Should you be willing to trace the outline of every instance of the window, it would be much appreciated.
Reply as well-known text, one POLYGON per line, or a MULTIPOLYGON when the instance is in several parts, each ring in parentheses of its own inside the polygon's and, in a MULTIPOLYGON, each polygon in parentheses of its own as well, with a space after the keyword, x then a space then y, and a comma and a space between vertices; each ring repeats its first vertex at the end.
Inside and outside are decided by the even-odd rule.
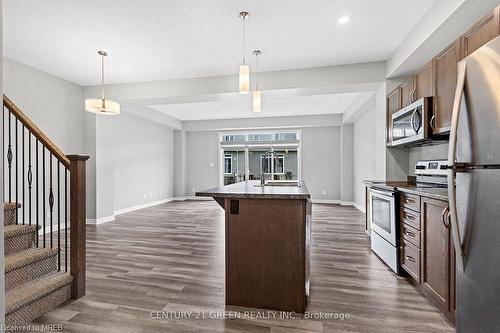
POLYGON ((225 142, 236 142, 245 141, 246 139, 245 135, 236 134, 230 134, 226 135, 223 135, 222 137, 222 141, 225 142))
POLYGON ((297 140, 297 133, 295 132, 285 132, 281 133, 275 133, 274 138, 277 141, 293 140, 297 140))
POLYGON ((225 154, 224 157, 224 174, 232 174, 232 155, 230 154, 225 154))
POLYGON ((256 133, 254 134, 248 134, 248 141, 270 141, 273 139, 273 135, 270 133, 256 133))
MULTIPOLYGON (((266 158, 263 165, 264 173, 269 174, 270 174, 273 167, 274 167, 274 174, 284 174, 284 162, 285 156, 282 154, 277 154, 276 159, 275 158, 273 162, 273 156, 270 155, 266 156, 266 158)), ((264 157, 264 154, 261 154, 260 157, 261 164, 262 166, 262 161, 264 157)))

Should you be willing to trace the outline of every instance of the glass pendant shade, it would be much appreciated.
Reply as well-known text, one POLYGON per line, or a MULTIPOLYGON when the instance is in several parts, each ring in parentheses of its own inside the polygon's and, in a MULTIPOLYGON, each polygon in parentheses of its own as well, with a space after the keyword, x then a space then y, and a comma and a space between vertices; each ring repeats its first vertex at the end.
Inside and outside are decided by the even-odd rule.
POLYGON ((97 114, 106 115, 115 115, 120 114, 120 104, 111 100, 107 99, 85 99, 85 107, 88 112, 92 112, 97 114))
POLYGON ((253 112, 257 113, 260 112, 261 112, 261 92, 259 91, 254 91, 253 94, 253 112))
POLYGON ((248 94, 249 92, 249 83, 250 85, 249 78, 249 74, 250 70, 248 65, 241 65, 239 68, 239 92, 242 94, 248 94))

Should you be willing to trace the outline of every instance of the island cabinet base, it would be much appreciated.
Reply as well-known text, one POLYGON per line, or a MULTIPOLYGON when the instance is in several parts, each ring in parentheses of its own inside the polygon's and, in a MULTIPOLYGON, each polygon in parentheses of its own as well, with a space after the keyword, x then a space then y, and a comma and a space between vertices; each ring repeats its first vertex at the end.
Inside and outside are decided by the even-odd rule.
POLYGON ((261 199, 236 199, 224 198, 225 218, 226 290, 226 305, 232 305, 304 313, 307 301, 306 290, 306 283, 309 277, 307 270, 309 257, 308 252, 310 241, 305 239, 310 235, 310 204, 307 200, 261 199))

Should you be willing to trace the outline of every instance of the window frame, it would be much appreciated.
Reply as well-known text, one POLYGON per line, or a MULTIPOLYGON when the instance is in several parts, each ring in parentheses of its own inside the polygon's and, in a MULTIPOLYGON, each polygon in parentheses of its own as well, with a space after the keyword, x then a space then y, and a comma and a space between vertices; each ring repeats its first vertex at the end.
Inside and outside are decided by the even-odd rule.
POLYGON ((233 163, 232 158, 233 160, 232 154, 226 154, 225 152, 224 157, 224 162, 223 166, 224 170, 224 175, 233 175, 232 169, 233 169, 232 165, 233 163), (230 162, 229 164, 230 168, 230 172, 226 172, 226 161, 228 158, 230 162))

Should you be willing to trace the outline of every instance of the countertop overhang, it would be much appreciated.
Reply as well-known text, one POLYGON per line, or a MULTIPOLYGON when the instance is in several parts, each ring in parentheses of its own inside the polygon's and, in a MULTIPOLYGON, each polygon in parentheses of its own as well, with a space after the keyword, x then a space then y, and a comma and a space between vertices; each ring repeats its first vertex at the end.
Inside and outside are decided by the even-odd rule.
POLYGON ((196 192, 195 195, 201 197, 225 198, 244 199, 272 199, 305 200, 310 199, 310 194, 304 182, 300 182, 301 186, 266 186, 260 187, 260 180, 246 181, 218 187, 203 191, 196 192))

